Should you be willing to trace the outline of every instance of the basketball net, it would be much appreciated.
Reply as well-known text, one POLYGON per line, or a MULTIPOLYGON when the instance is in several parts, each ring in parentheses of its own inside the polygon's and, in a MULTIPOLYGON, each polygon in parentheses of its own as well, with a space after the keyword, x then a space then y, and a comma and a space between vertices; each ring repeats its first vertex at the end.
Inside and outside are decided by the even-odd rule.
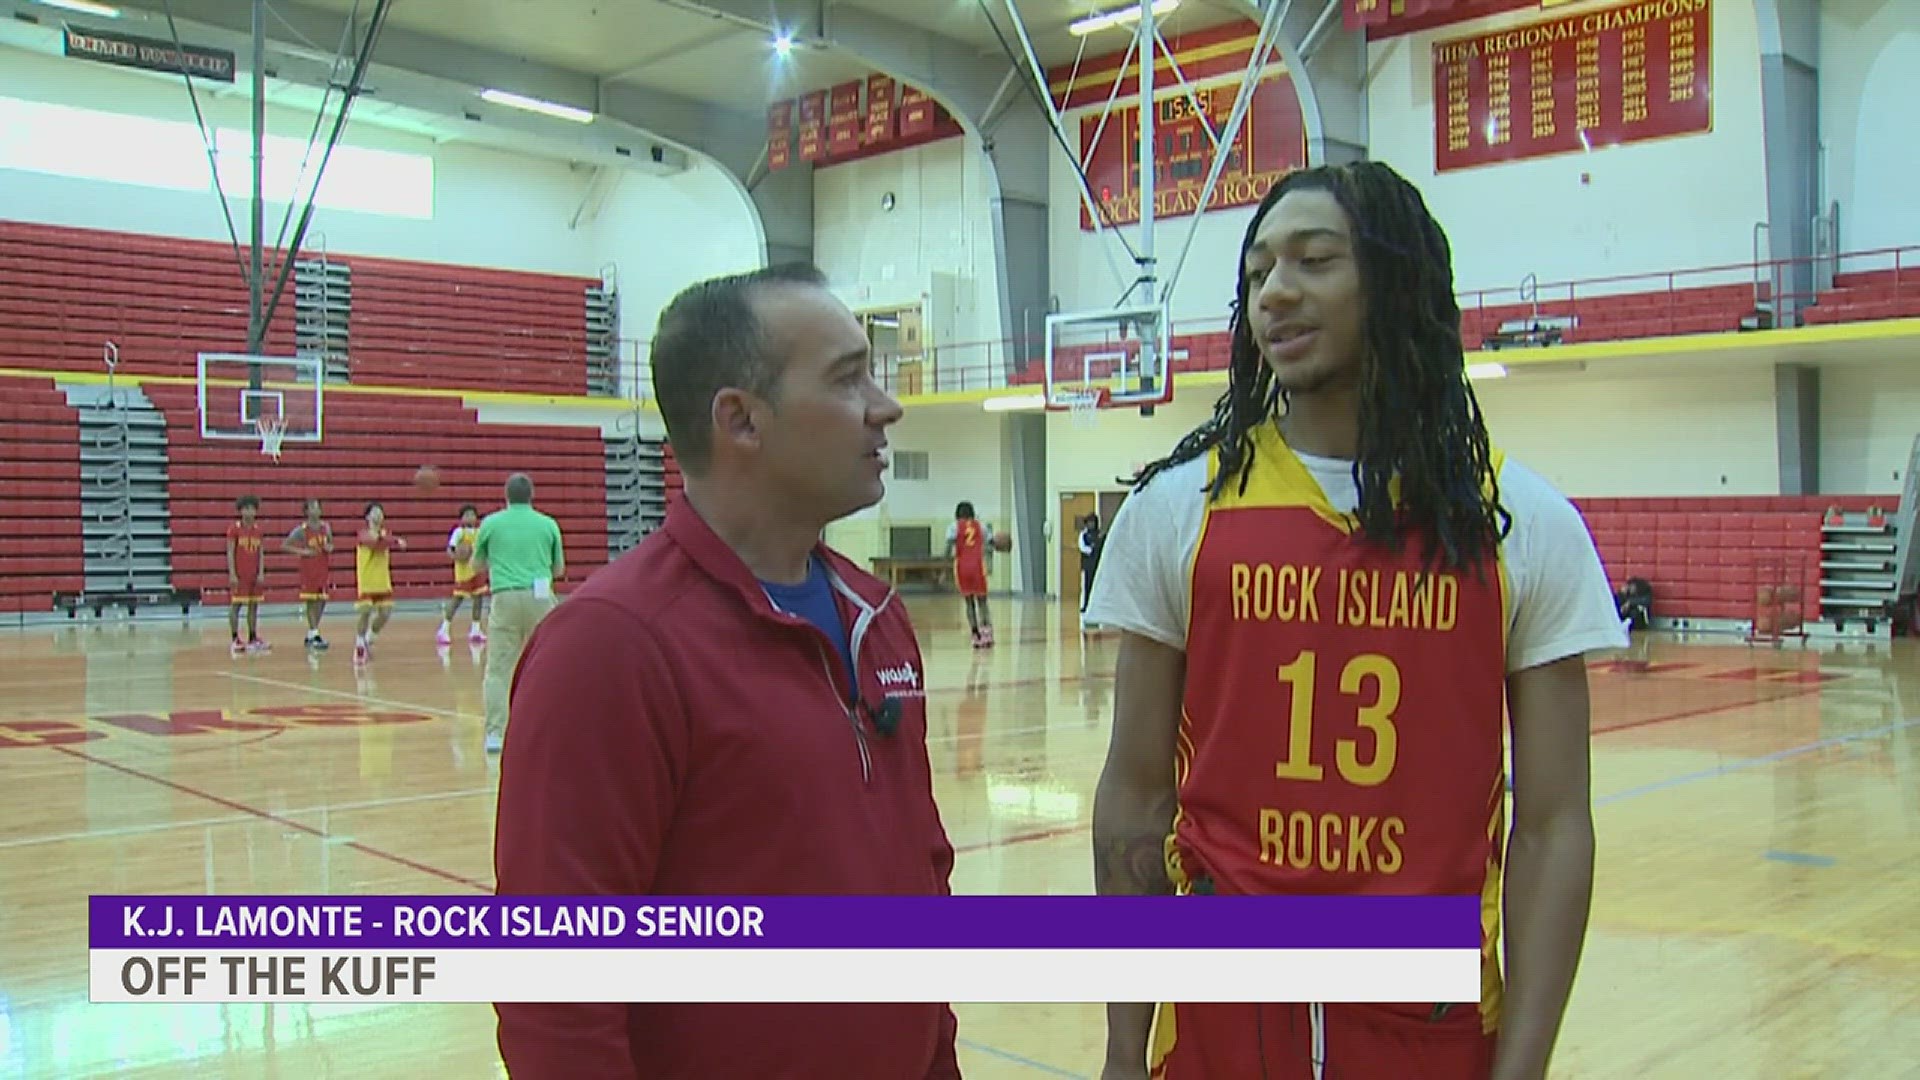
POLYGON ((256 420, 255 425, 261 440, 263 455, 269 455, 276 463, 280 460, 282 444, 286 433, 286 423, 284 418, 263 418, 256 420))
POLYGON ((1098 423, 1098 413, 1107 392, 1097 386, 1081 389, 1061 389, 1056 391, 1055 399, 1066 406, 1072 422, 1077 426, 1087 428, 1096 427, 1098 423))

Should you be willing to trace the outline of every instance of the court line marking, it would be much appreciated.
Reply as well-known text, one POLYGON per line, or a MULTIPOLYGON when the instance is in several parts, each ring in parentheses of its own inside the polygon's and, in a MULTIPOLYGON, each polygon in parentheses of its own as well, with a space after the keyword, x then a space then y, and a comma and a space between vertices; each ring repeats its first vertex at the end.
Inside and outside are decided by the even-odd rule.
MULTIPOLYGON (((248 823, 259 819, 254 814, 236 814, 172 822, 159 822, 77 832, 0 840, 0 850, 44 844, 139 835, 189 828, 248 823)), ((345 803, 324 804, 301 808, 283 809, 275 812, 287 816, 347 812, 437 801, 448 801, 482 795, 493 795, 495 788, 487 787, 434 792, 345 803)))
MULTIPOLYGON (((217 794, 62 745, 56 745, 48 749, 138 778, 195 797, 307 834, 323 841, 330 839, 330 834, 324 830, 292 821, 284 817, 217 794)), ((343 845, 364 854, 483 892, 492 892, 492 886, 358 841, 348 841, 343 845)))
POLYGON ((956 1039, 957 1045, 964 1048, 985 1054, 1053 1076, 1069 1078, 1073 1080, 1086 1080, 1084 1075, 1025 1057, 1021 1055, 986 1044, 962 1037, 956 1039))
POLYGON ((1752 758, 1737 759, 1712 768, 1652 782, 1596 798, 1592 805, 1599 807, 1648 794, 1669 790, 1700 781, 1714 779, 1762 765, 1770 764, 1846 744, 1879 737, 1920 725, 1920 718, 1912 718, 1872 729, 1830 737, 1752 758))
POLYGON ((483 719, 482 716, 357 693, 293 683, 288 681, 230 671, 225 673, 231 679, 257 683, 271 686, 372 704, 394 709, 405 709, 453 719, 483 719))

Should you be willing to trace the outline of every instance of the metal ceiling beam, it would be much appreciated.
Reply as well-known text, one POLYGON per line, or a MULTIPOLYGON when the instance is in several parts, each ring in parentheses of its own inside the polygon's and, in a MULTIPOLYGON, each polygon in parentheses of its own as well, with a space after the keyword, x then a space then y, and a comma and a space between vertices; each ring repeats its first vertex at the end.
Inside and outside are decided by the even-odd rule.
MULTIPOLYGON (((1342 163, 1366 157, 1368 143, 1366 96, 1366 46, 1364 36, 1336 25, 1329 33, 1323 14, 1339 8, 1340 0, 1294 0, 1285 17, 1276 50, 1290 73, 1301 105, 1308 142, 1309 165, 1342 163), (1302 50, 1312 36, 1311 49, 1302 50)), ((1234 5, 1257 23, 1266 5, 1287 0, 1232 0, 1234 5)))
MULTIPOLYGON (((369 76, 368 95, 373 101, 405 106, 448 118, 463 140, 662 174, 683 171, 695 153, 721 165, 761 214, 760 230, 771 248, 796 232, 811 233, 811 180, 787 180, 766 190, 749 190, 746 181, 766 138, 765 117, 626 82, 615 86, 591 76, 389 25, 383 32, 369 76), (478 91, 492 87, 591 110, 603 119, 591 125, 580 125, 482 102, 478 91)), ((334 78, 332 50, 341 39, 345 17, 287 0, 275 0, 279 20, 269 23, 271 69, 282 80, 320 88, 334 78)), ((183 37, 222 47, 238 47, 251 31, 247 8, 226 0, 170 0, 183 37)), ((133 0, 115 27, 159 37, 170 37, 159 0, 133 0)))

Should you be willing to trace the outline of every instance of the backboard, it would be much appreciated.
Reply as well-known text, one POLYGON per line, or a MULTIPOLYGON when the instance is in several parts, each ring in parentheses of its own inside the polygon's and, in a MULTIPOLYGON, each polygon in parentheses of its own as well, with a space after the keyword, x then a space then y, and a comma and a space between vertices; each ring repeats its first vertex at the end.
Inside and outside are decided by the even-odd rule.
POLYGON ((1068 412, 1098 394, 1100 408, 1147 407, 1167 402, 1172 397, 1171 340, 1168 313, 1164 306, 1138 306, 1085 312, 1053 314, 1047 317, 1045 379, 1047 409, 1068 412))
POLYGON ((202 353, 198 355, 197 378, 201 438, 211 440, 259 442, 262 437, 258 422, 277 420, 285 425, 284 443, 316 443, 321 441, 323 425, 324 358, 258 356, 241 353, 202 353))

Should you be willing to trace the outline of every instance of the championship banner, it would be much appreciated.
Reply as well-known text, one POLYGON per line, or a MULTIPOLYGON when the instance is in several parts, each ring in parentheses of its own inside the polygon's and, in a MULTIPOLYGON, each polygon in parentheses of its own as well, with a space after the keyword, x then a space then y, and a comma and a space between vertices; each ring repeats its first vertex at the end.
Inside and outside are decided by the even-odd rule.
POLYGON ((770 105, 768 113, 768 166, 770 171, 778 171, 791 165, 791 142, 795 107, 792 99, 770 105))
POLYGON ((1711 131, 1710 57, 1711 47, 1710 0, 1638 0, 1612 7, 1433 43, 1432 50, 1435 108, 1436 170, 1443 171, 1711 131))
POLYGON ((89 898, 89 1001, 126 1003, 343 1001, 464 1002, 1080 1002, 1173 1000, 1203 1002, 1477 1002, 1482 989, 1481 898, 1470 897, 1097 897, 1083 896, 942 897, 94 896, 89 898))
POLYGON ((1539 10, 1553 7, 1570 0, 1358 0, 1378 4, 1379 10, 1366 27, 1366 37, 1369 42, 1385 40, 1417 31, 1432 29, 1507 12, 1531 9, 1539 10))
POLYGON ((1390 15, 1389 8, 1389 0, 1342 0, 1344 27, 1349 30, 1357 30, 1386 22, 1390 15))
MULTIPOLYGON (((1307 149, 1301 109, 1292 81, 1283 72, 1266 75, 1253 90, 1254 96, 1234 142, 1224 149, 1229 158, 1215 186, 1208 211, 1258 204, 1280 178, 1306 165, 1307 149)), ((1191 97, 1181 91, 1156 98, 1154 154, 1156 183, 1155 212, 1158 219, 1195 214, 1215 152, 1213 138, 1224 133, 1238 95, 1238 80, 1196 89, 1191 97)), ((1102 132, 1099 109, 1081 118, 1081 157, 1089 185, 1101 209, 1102 222, 1108 226, 1135 223, 1141 218, 1139 171, 1140 114, 1138 105, 1115 106, 1102 132)), ((1093 231, 1096 226, 1086 206, 1080 207, 1082 231, 1093 231)))
POLYGON ((875 74, 867 79, 867 104, 865 128, 862 142, 867 145, 877 145, 887 143, 895 137, 894 83, 890 76, 875 74))
POLYGON ((189 45, 177 47, 170 41, 95 30, 81 30, 68 25, 63 32, 64 55, 113 65, 180 75, 233 84, 236 77, 236 57, 232 51, 189 45))
POLYGON ((797 156, 803 161, 814 162, 824 157, 826 148, 825 127, 826 91, 817 91, 800 97, 798 107, 799 123, 797 156))
POLYGON ((864 116, 861 107, 862 80, 831 87, 829 100, 827 157, 839 157, 859 149, 864 122, 864 116))
POLYGON ((899 136, 903 138, 924 136, 934 132, 936 125, 935 104, 931 97, 918 88, 903 84, 900 106, 899 136))

